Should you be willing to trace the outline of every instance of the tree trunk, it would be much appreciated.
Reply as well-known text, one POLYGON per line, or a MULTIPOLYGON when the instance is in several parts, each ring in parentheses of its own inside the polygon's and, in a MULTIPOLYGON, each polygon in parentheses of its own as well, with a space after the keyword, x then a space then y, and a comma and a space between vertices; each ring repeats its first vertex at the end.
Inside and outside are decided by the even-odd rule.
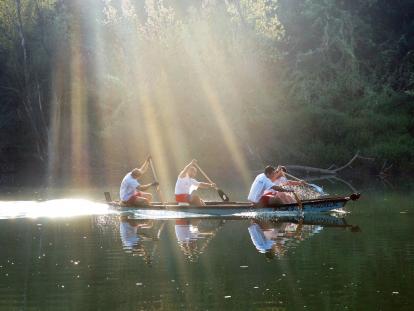
POLYGON ((286 165, 286 168, 291 170, 295 170, 304 171, 308 173, 329 174, 335 174, 340 171, 350 166, 356 159, 360 158, 366 160, 374 160, 374 158, 363 157, 359 155, 359 151, 357 151, 355 155, 344 165, 338 168, 333 169, 331 168, 336 166, 332 165, 327 169, 312 167, 307 166, 291 165, 286 165))

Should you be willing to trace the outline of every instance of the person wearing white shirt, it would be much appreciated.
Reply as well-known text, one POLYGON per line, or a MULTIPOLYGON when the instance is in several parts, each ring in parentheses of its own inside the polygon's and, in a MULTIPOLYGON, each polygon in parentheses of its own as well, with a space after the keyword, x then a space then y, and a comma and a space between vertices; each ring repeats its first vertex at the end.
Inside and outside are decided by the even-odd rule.
POLYGON ((305 184, 304 181, 295 181, 289 180, 287 179, 285 174, 287 171, 285 167, 283 166, 278 166, 276 169, 275 173, 272 180, 274 183, 275 184, 279 186, 302 186, 305 184))
POLYGON ((256 204, 260 206, 267 206, 271 204, 280 204, 285 202, 280 202, 279 198, 274 199, 274 192, 280 193, 287 192, 293 192, 293 191, 285 189, 275 184, 274 184, 273 180, 276 173, 275 168, 271 166, 267 166, 264 171, 264 173, 262 173, 257 176, 252 184, 248 197, 249 201, 256 204))
POLYGON ((275 241, 266 237, 266 235, 261 227, 258 223, 254 222, 248 227, 248 231, 250 235, 252 241, 257 250, 261 253, 265 253, 271 251, 275 241))
MULTIPOLYGON (((270 205, 296 203, 296 200, 292 193, 286 193, 278 191, 273 189, 268 189, 264 194, 262 198, 265 200, 265 198, 268 198, 266 202, 270 205)), ((292 181, 287 179, 285 175, 286 169, 284 166, 278 166, 275 171, 271 179, 274 184, 279 187, 300 186, 304 185, 302 181, 292 181)))
POLYGON ((206 206, 202 199, 196 194, 191 193, 199 188, 214 188, 217 186, 213 183, 208 183, 200 182, 195 179, 197 173, 197 169, 194 165, 197 161, 193 159, 188 165, 186 165, 179 175, 175 187, 175 198, 177 203, 188 203, 195 206, 206 206))
POLYGON ((135 168, 130 172, 126 174, 121 183, 120 190, 120 198, 123 205, 130 206, 134 206, 147 205, 151 202, 152 198, 152 193, 143 192, 152 186, 156 186, 159 184, 157 182, 149 183, 151 184, 142 185, 138 182, 138 178, 139 178, 147 171, 149 163, 150 158, 149 156, 140 168, 135 168))

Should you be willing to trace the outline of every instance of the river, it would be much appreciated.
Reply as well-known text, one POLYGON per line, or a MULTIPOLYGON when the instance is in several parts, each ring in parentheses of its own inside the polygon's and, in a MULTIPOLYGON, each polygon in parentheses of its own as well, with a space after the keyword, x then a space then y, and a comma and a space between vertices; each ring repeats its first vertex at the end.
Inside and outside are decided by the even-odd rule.
POLYGON ((346 213, 283 218, 188 219, 131 219, 109 211, 106 205, 98 200, 62 198, 50 201, 11 200, 19 195, 9 194, 0 201, 0 310, 412 310, 414 306, 411 296, 414 291, 414 219, 413 192, 387 188, 377 189, 371 187, 365 191, 359 201, 348 203, 346 213))

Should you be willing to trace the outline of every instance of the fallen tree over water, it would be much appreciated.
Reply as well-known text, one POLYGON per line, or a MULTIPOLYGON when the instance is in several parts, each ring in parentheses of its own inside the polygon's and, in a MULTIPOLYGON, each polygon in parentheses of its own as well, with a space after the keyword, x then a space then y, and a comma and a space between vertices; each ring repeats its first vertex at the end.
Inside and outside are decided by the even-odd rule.
POLYGON ((340 171, 344 170, 346 168, 350 167, 353 162, 358 159, 373 161, 376 159, 374 158, 361 156, 358 151, 345 165, 338 167, 334 164, 333 164, 328 168, 326 169, 307 166, 295 165, 285 165, 288 170, 300 171, 304 171, 305 173, 326 174, 336 174, 340 171))

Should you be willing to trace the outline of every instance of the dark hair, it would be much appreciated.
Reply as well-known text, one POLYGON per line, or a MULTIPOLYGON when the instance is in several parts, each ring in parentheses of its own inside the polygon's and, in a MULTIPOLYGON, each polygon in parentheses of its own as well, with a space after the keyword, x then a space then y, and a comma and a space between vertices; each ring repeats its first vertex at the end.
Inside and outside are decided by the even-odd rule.
POLYGON ((279 166, 280 170, 281 170, 286 173, 287 171, 286 167, 284 166, 279 166))
POLYGON ((270 249, 271 250, 266 250, 266 252, 264 253, 266 260, 266 261, 270 261, 274 259, 275 257, 275 256, 274 252, 270 249))
POLYGON ((269 166, 266 166, 264 170, 264 174, 267 176, 273 173, 275 169, 273 166, 267 165, 269 166))

